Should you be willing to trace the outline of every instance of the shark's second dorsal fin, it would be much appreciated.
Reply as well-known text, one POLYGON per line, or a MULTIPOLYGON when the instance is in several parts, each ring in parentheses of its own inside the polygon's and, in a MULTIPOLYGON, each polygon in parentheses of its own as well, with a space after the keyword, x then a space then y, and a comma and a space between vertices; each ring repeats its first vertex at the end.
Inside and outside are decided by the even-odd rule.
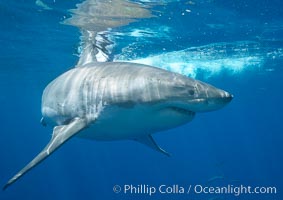
POLYGON ((143 136, 136 139, 136 141, 137 141, 153 149, 166 155, 167 156, 171 156, 170 153, 167 152, 160 147, 158 145, 154 140, 152 136, 150 135, 145 135, 147 136, 143 136))
POLYGON ((3 188, 3 190, 4 190, 16 181, 26 173, 46 158, 64 143, 76 134, 87 126, 86 120, 84 119, 78 118, 74 118, 70 123, 66 125, 58 126, 54 127, 52 137, 50 141, 44 149, 28 164, 21 170, 12 178, 11 178, 3 188))

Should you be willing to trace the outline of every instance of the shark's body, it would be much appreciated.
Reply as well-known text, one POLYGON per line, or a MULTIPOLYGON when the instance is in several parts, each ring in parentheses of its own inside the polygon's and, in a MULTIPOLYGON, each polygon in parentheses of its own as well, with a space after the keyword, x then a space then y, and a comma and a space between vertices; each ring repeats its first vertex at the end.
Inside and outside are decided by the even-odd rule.
POLYGON ((70 138, 75 135, 91 139, 100 140, 115 140, 128 139, 138 141, 156 150, 168 155, 169 154, 159 147, 154 141, 151 134, 164 130, 176 127, 186 123, 192 120, 196 112, 204 112, 219 109, 231 101, 232 97, 229 93, 202 82, 174 73, 153 67, 144 65, 129 63, 92 63, 72 69, 58 77, 47 86, 43 93, 42 100, 42 105, 43 123, 51 124, 55 125, 53 132, 52 139, 41 153, 6 184, 5 188, 11 184, 33 167, 48 156, 70 138))
MULTIPOLYGON (((171 105, 173 100, 179 96, 176 85, 176 81, 181 82, 177 85, 184 84, 187 78, 178 74, 172 73, 156 68, 130 63, 96 63, 73 69, 64 74, 49 84, 43 93, 42 104, 42 112, 43 116, 46 121, 60 125, 66 124, 76 117, 85 119, 90 126, 78 136, 101 140, 134 139, 141 136, 177 126, 189 122, 193 117, 195 113, 171 105), (183 80, 177 79, 181 76, 183 80)), ((187 88, 188 95, 191 88, 187 88)))

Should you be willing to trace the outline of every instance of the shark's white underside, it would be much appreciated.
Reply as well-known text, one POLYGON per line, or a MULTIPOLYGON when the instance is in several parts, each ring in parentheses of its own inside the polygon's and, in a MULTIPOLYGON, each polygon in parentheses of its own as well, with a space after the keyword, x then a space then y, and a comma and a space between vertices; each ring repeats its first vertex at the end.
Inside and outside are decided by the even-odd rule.
POLYGON ((96 140, 112 140, 131 139, 136 140, 147 135, 150 135, 157 132, 176 127, 186 123, 192 120, 194 116, 194 112, 188 112, 172 108, 164 108, 164 105, 160 106, 160 105, 147 106, 143 105, 136 105, 132 107, 111 106, 107 106, 103 109, 95 122, 91 124, 87 128, 80 132, 77 136, 96 140))

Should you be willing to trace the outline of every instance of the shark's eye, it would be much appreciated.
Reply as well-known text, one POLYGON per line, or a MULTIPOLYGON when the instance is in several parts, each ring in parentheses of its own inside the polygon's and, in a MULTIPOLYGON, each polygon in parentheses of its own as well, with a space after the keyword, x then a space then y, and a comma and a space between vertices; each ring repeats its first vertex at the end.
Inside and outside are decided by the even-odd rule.
POLYGON ((194 90, 189 90, 189 94, 192 95, 194 95, 195 91, 194 93, 194 90))

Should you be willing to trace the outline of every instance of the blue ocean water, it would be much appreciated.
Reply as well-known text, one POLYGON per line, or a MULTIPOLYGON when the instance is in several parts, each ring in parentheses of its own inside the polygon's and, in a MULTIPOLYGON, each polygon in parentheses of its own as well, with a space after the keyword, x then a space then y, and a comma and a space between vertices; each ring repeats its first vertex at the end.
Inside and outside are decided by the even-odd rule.
MULTIPOLYGON (((278 0, 242 1, 203 0, 199 1, 172 1, 159 4, 148 1, 135 1, 153 5, 150 8, 156 17, 139 19, 131 24, 111 29, 109 36, 115 45, 112 50, 111 59, 133 61, 152 65, 181 73, 204 81, 233 93, 234 99, 228 106, 215 112, 198 114, 192 122, 184 126, 154 135, 155 139, 161 146, 173 155, 169 158, 161 155, 144 146, 132 141, 99 142, 73 138, 50 157, 5 191, 0 191, 0 199, 163 199, 182 199, 186 200, 211 199, 237 199, 256 200, 282 199, 283 177, 282 125, 283 114, 282 95, 283 77, 283 27, 282 2, 278 0), (227 186, 276 187, 278 193, 274 194, 200 194, 192 192, 188 194, 172 194, 124 193, 116 194, 113 190, 114 185, 126 185, 156 187, 163 185, 171 186, 175 185, 186 188, 197 185, 219 187, 227 186)), ((2 185, 37 154, 44 147, 51 137, 52 131, 50 127, 43 128, 40 123, 41 94, 46 85, 57 76, 74 66, 78 60, 78 48, 80 44, 80 35, 79 28, 64 24, 64 20, 71 17, 70 9, 75 9, 77 4, 84 1, 70 1, 0 0, 0 39, 1 43, 0 58, 0 86, 2 93, 0 97, 1 114, 0 167, 0 181, 2 185)))

